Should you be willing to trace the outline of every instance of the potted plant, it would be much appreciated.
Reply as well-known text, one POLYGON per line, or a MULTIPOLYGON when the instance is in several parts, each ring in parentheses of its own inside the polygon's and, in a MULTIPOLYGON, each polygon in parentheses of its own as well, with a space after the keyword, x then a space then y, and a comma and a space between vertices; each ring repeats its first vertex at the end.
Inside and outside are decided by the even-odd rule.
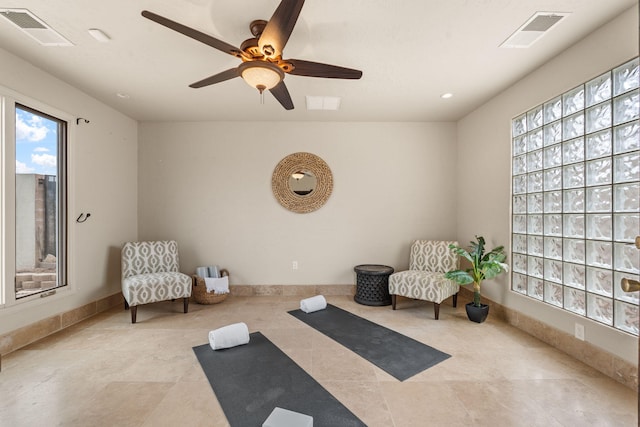
POLYGON ((505 263, 506 257, 503 246, 499 246, 485 253, 485 239, 481 236, 476 236, 476 241, 471 242, 468 250, 452 244, 448 247, 459 256, 467 260, 471 263, 471 268, 464 270, 459 269, 450 271, 445 274, 446 278, 453 280, 462 286, 473 282, 474 300, 466 305, 467 314, 470 320, 481 324, 486 318, 489 310, 489 305, 480 303, 481 291, 481 285, 484 280, 491 279, 508 270, 508 265, 505 263))

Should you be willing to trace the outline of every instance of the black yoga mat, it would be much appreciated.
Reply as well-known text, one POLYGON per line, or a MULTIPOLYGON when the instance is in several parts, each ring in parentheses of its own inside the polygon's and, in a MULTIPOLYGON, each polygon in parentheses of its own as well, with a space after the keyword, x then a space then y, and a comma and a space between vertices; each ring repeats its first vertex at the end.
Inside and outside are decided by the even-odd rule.
POLYGON ((193 347, 194 352, 216 395, 231 427, 260 427, 276 406, 285 409, 312 416, 314 427, 367 426, 361 421, 297 364, 259 332, 250 333, 250 340, 248 344, 222 350, 213 351, 209 344, 193 347))
POLYGON ((287 312, 295 317, 349 349, 401 381, 408 379, 414 375, 447 359, 450 355, 413 339, 344 310, 329 304, 326 309, 306 314, 300 309, 287 312))

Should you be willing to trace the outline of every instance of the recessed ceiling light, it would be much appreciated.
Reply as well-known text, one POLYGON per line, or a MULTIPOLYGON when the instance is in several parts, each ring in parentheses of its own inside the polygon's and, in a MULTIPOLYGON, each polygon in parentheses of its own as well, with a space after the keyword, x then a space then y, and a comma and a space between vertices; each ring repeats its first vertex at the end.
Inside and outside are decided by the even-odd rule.
POLYGON ((125 99, 129 99, 130 97, 131 96, 125 93, 118 92, 116 95, 118 98, 125 99))
POLYGON ((110 37, 100 29, 93 28, 88 30, 88 33, 96 40, 102 43, 105 43, 110 41, 110 37))
POLYGON ((441 98, 444 99, 448 99, 454 96, 453 95, 452 93, 445 93, 441 95, 441 98))

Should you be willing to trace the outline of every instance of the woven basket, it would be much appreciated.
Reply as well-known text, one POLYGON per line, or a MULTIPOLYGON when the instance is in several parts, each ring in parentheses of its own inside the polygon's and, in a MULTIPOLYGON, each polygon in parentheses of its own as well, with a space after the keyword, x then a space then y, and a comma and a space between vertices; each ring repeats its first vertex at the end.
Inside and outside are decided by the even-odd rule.
MULTIPOLYGON (((213 292, 207 292, 205 281, 202 277, 195 275, 193 277, 193 289, 192 293, 196 302, 200 304, 214 304, 219 303, 225 300, 229 294, 217 294, 213 292)), ((229 276, 228 271, 222 268, 221 272, 221 276, 229 276)))

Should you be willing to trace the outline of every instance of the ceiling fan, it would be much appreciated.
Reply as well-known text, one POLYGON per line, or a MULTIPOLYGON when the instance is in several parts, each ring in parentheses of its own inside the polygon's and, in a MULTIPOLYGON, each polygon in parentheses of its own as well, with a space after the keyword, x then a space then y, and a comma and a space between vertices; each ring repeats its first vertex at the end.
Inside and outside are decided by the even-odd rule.
POLYGON ((199 88, 218 83, 240 76, 251 86, 257 89, 261 94, 268 89, 286 110, 291 110, 295 107, 284 81, 285 74, 311 77, 349 79, 359 79, 362 75, 362 71, 338 66, 296 59, 282 59, 282 52, 292 32, 305 0, 282 0, 269 21, 255 20, 250 23, 250 31, 254 37, 247 39, 238 48, 199 31, 146 10, 142 11, 142 16, 164 26, 221 51, 241 59, 242 63, 237 67, 226 70, 191 84, 191 88, 199 88))

